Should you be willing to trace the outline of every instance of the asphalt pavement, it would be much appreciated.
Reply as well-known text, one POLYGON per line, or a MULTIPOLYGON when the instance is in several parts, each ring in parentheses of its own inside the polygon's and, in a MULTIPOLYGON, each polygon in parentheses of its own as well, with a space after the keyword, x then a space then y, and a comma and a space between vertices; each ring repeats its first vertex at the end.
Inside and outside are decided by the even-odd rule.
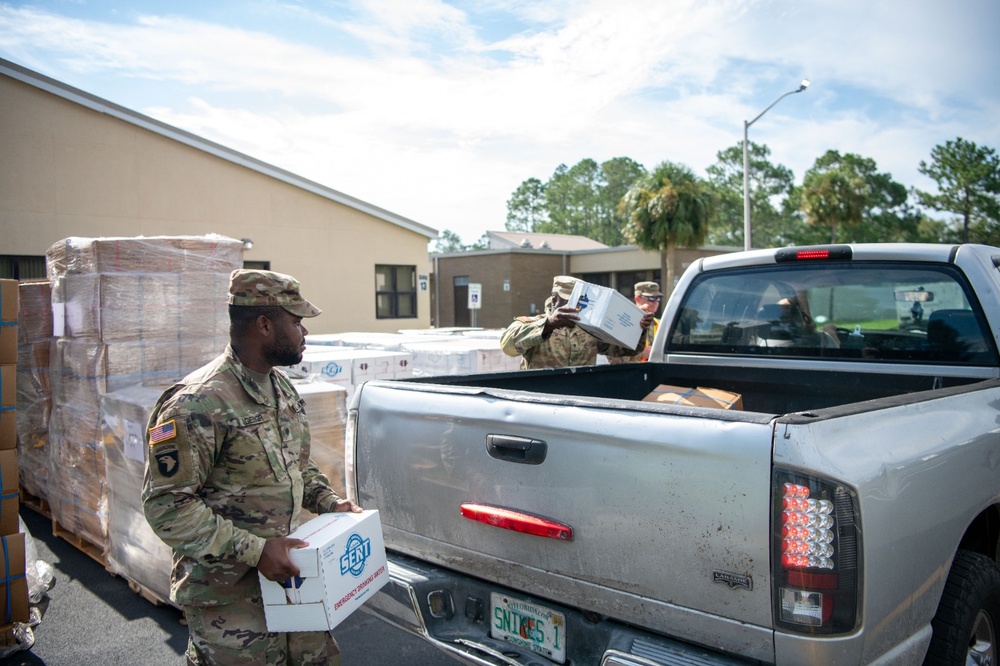
MULTIPOLYGON (((21 651, 0 660, 0 666, 181 666, 187 641, 187 631, 181 611, 169 605, 156 605, 131 590, 126 580, 111 574, 99 563, 66 541, 53 534, 51 519, 27 508, 22 508, 21 515, 36 544, 40 558, 55 567, 55 583, 49 593, 41 623, 34 630, 35 644, 29 651, 21 651)), ((363 612, 356 612, 333 631, 342 650, 342 666, 454 666, 456 662, 423 641, 385 624, 363 612)))

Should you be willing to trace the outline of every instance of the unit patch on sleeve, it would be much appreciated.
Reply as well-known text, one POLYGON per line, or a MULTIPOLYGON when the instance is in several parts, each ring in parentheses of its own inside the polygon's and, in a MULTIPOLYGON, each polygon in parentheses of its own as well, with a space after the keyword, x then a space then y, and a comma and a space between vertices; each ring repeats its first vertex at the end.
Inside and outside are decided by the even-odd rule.
POLYGON ((151 446, 173 439, 176 435, 175 421, 172 420, 165 423, 149 429, 149 444, 151 446))
POLYGON ((178 450, 172 446, 167 450, 161 451, 157 450, 154 455, 160 474, 165 477, 171 477, 175 475, 179 468, 178 450))

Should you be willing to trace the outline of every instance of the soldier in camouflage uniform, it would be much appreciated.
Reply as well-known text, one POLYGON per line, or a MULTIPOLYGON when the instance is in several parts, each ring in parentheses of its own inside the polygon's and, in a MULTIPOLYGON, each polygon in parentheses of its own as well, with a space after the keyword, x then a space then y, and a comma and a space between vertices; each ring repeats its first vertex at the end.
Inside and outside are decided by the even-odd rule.
POLYGON ((174 550, 170 598, 185 610, 190 635, 187 653, 188 665, 276 665, 309 664, 340 665, 339 649, 330 632, 272 633, 266 629, 258 572, 269 580, 283 581, 299 573, 288 557, 288 550, 307 543, 285 537, 298 526, 302 506, 316 513, 362 510, 351 501, 340 499, 310 458, 310 435, 302 399, 284 374, 274 368, 301 362, 306 332, 301 320, 321 312, 300 295, 298 283, 292 277, 267 271, 236 270, 230 280, 230 344, 221 356, 165 391, 151 412, 147 437, 149 448, 142 498, 145 515, 154 532, 174 550))
POLYGON ((662 300, 662 295, 658 283, 651 281, 642 281, 634 284, 634 302, 644 312, 653 314, 654 318, 650 327, 647 331, 646 344, 642 352, 633 356, 609 358, 609 364, 648 361, 652 343, 656 335, 660 320, 654 317, 662 300))
POLYGON ((508 356, 522 355, 522 369, 595 365, 597 354, 603 354, 611 358, 634 355, 641 352, 646 342, 646 332, 652 321, 652 314, 646 314, 641 321, 643 331, 635 350, 603 342, 575 325, 580 318, 575 308, 564 307, 570 298, 577 279, 569 276, 558 276, 554 278, 552 296, 546 300, 544 315, 517 317, 501 336, 501 347, 508 356))

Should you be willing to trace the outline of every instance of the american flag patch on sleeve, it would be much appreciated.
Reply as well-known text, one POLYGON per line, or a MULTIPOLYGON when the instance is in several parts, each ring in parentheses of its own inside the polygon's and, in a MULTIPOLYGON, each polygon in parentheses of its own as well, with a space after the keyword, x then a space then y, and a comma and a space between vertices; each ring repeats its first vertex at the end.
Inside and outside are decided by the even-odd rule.
POLYGON ((171 420, 171 421, 149 429, 149 440, 150 446, 169 440, 175 437, 176 433, 175 425, 175 421, 171 420))

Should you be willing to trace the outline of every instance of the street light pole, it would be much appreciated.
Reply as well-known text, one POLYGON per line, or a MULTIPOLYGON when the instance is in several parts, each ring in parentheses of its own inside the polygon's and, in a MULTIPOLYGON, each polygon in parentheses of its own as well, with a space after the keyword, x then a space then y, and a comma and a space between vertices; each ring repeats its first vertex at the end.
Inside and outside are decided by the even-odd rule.
POLYGON ((744 210, 744 250, 751 250, 751 222, 749 188, 748 128, 776 104, 789 95, 804 91, 810 84, 809 80, 803 79, 798 89, 786 93, 780 96, 752 120, 744 121, 743 144, 743 188, 744 210))

